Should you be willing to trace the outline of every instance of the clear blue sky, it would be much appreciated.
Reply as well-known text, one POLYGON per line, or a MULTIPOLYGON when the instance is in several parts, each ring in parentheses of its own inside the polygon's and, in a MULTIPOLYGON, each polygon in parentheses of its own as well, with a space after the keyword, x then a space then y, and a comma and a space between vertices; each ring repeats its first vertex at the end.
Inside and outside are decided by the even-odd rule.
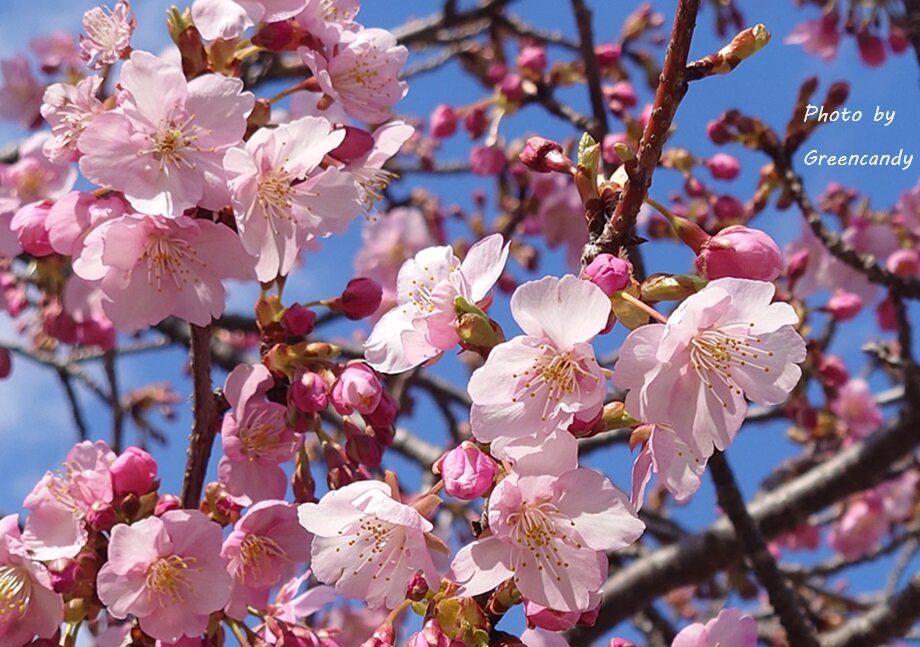
MULTIPOLYGON (((796 22, 815 16, 811 10, 794 10, 790 0, 743 0, 739 3, 749 25, 763 22, 775 37, 770 45, 734 73, 694 84, 679 110, 671 145, 686 147, 704 157, 721 150, 706 139, 705 124, 733 106, 783 130, 801 81, 815 74, 821 78, 820 97, 832 81, 844 79, 852 85, 848 107, 865 112, 862 122, 821 127, 806 147, 829 153, 896 152, 900 148, 918 155, 917 63, 910 53, 889 60, 881 70, 870 71, 858 60, 853 39, 845 39, 836 60, 829 66, 782 41, 796 22), (897 111, 894 123, 886 128, 871 121, 876 106, 897 111)), ((57 467, 75 435, 60 386, 51 372, 18 359, 12 380, 0 383, 0 436, 5 451, 0 454, 0 472, 10 475, 0 495, 0 511, 13 511, 45 470, 57 467)), ((79 32, 81 14, 95 3, 84 0, 3 0, 0 10, 0 57, 6 58, 25 48, 32 37, 56 29, 79 32)), ((832 179, 869 194, 875 207, 886 207, 916 182, 920 158, 908 172, 877 168, 799 168, 813 197, 832 179)), ((783 422, 747 428, 728 453, 748 497, 754 492, 762 476, 795 449, 785 438, 783 422)), ((327 241, 320 252, 307 257, 305 268, 296 283, 296 298, 305 301, 332 295, 353 273, 340 259, 351 257, 360 245, 358 222, 347 235, 327 241)), ((398 108, 408 114, 427 115, 437 102, 464 103, 484 96, 453 64, 439 74, 424 75, 411 83, 409 95, 398 108)), ((176 350, 120 363, 123 390, 167 379, 186 397, 191 385, 180 372, 184 354, 176 350)), ((408 16, 426 16, 441 4, 427 0, 365 0, 359 19, 367 26, 395 27, 408 16)), ((179 489, 189 419, 187 407, 180 403, 178 420, 169 426, 170 448, 156 452, 163 470, 165 492, 179 489)), ((504 122, 501 133, 507 140, 531 132, 559 139, 577 135, 569 126, 530 107, 504 122)), ((167 42, 161 19, 170 2, 162 0, 135 0, 139 28, 133 46, 158 52, 167 42)), ((568 3, 524 0, 511 8, 537 26, 575 33, 568 3)), ((845 356, 854 375, 865 365, 858 349, 875 326, 872 316, 863 316, 846 324, 840 337, 848 342, 836 350, 845 356)), ((630 3, 593 1, 595 33, 599 42, 616 39, 630 3)), ((646 264, 650 271, 686 271, 691 255, 673 244, 646 245, 646 264)), ((753 222, 785 244, 800 231, 800 215, 794 211, 778 212, 770 207, 753 222)), ((483 182, 452 177, 448 179, 421 178, 422 185, 441 194, 444 204, 471 205, 470 190, 483 182)), ((705 476, 703 487, 692 503, 676 513, 681 522, 694 529, 710 523, 716 513, 709 479, 705 476)), ((742 160, 743 176, 733 184, 717 183, 715 188, 747 198, 754 186, 764 159, 735 147, 727 148, 742 160)), ((631 458, 622 446, 588 461, 589 465, 604 470, 621 489, 628 489, 631 458)), ((712 8, 705 3, 690 55, 696 59, 725 44, 715 35, 712 8)), ((436 442, 446 437, 431 405, 422 401, 411 427, 436 442)), ((107 437, 110 421, 88 393, 82 396, 93 437, 107 437)), ((651 194, 660 200, 680 185, 676 172, 658 172, 651 194)), ((457 361, 448 357, 433 370, 462 383, 464 379, 457 361)), ((249 312, 253 289, 234 291, 230 311, 249 312)), ((492 310, 510 335, 517 330, 507 314, 507 301, 500 297, 492 310)), ((463 159, 469 144, 459 135, 445 149, 445 159, 463 159)), ((560 252, 547 253, 540 273, 564 273, 560 252)), ((863 586, 879 585, 885 572, 872 568, 854 581, 863 586)), ((560 93, 587 112, 584 88, 578 87, 560 93)), ((0 124, 0 145, 17 140, 19 132, 10 124, 0 124)), ((597 343, 600 352, 611 350, 624 338, 620 330, 597 343)), ((664 12, 669 27, 674 1, 655 0, 652 5, 664 12)), ((10 322, 1 320, 0 333, 4 339, 12 334, 10 322)), ((643 102, 651 97, 636 77, 643 102)), ((354 327, 337 328, 336 334, 350 335, 354 327)), ((551 59, 568 57, 566 52, 550 51, 551 59)), ((515 266, 514 275, 526 280, 527 274, 515 266)), ((408 178, 396 192, 404 191, 415 178, 408 178)), ((495 216, 493 204, 486 213, 495 216)))

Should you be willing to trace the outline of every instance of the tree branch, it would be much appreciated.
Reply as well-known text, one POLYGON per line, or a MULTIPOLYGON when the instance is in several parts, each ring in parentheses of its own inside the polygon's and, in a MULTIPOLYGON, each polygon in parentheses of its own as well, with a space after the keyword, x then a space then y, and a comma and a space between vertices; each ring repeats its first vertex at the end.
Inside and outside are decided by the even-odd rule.
POLYGON ((716 451, 708 462, 716 491, 719 505, 730 520, 751 562, 755 574, 768 593, 769 601, 779 617, 790 645, 809 647, 818 647, 814 627, 803 611, 804 605, 777 566, 756 523, 749 514, 736 480, 723 452, 716 451))
POLYGON ((189 440, 186 465, 181 494, 182 503, 185 508, 198 508, 214 439, 218 428, 219 416, 216 402, 212 389, 211 366, 211 326, 202 327, 191 325, 190 342, 190 361, 193 383, 193 425, 189 440))
POLYGON ((585 73, 594 120, 593 126, 589 131, 592 137, 598 142, 602 142, 608 130, 607 110, 601 88, 601 76, 595 50, 592 22, 592 13, 582 0, 571 0, 579 34, 581 57, 585 66, 585 73))
POLYGON ((920 616, 920 574, 915 574, 908 586, 862 615, 849 621, 822 639, 821 647, 863 647, 867 645, 879 645, 888 644, 889 640, 907 633, 920 616))

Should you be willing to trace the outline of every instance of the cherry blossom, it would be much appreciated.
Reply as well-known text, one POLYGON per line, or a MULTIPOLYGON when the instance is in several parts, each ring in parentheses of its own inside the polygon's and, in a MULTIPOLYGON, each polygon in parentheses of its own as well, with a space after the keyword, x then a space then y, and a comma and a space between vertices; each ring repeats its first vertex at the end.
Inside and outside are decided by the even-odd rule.
POLYGON ((296 564, 309 561, 311 537, 298 522, 297 512, 294 506, 283 501, 265 500, 252 506, 234 526, 233 530, 224 542, 220 555, 227 561, 229 571, 233 578, 230 600, 226 608, 227 615, 242 620, 248 615, 247 607, 262 608, 268 603, 270 590, 282 581, 291 577, 296 564))
POLYGON ((16 513, 0 518, 0 643, 13 646, 27 644, 35 636, 47 639, 53 638, 64 619, 64 607, 61 595, 53 591, 51 577, 44 566, 32 560, 22 539, 16 513))
POLYGON ((242 91, 243 81, 218 74, 204 74, 187 83, 180 67, 143 51, 135 51, 123 66, 119 83, 122 89, 118 107, 95 117, 77 142, 81 152, 80 169, 87 178, 99 185, 122 191, 134 208, 143 213, 173 217, 194 206, 218 210, 230 203, 226 179, 221 163, 226 150, 240 142, 246 127, 246 116, 254 104, 254 95, 242 91))
POLYGON ((539 201, 538 209, 530 224, 544 237, 551 250, 563 245, 567 266, 572 271, 576 271, 580 264, 581 252, 588 239, 587 232, 582 223, 584 216, 584 208, 573 183, 562 175, 555 174, 536 178, 533 192, 539 201))
POLYGON ((87 66, 93 69, 99 69, 106 65, 111 65, 127 54, 130 49, 130 42, 135 26, 133 18, 129 16, 130 8, 127 0, 118 0, 113 10, 102 6, 92 8, 85 13, 82 21, 85 34, 80 36, 80 54, 87 66))
POLYGON ((360 30, 361 26, 353 20, 360 10, 360 0, 307 0, 305 8, 297 17, 297 21, 306 31, 320 39, 326 47, 333 47, 341 41, 344 33, 360 30))
POLYGON ((113 528, 108 549, 108 560, 99 572, 97 583, 97 595, 114 618, 125 618, 129 614, 138 618, 141 629, 151 637, 173 644, 184 636, 199 636, 207 628, 209 615, 224 606, 229 598, 231 579, 221 554, 221 527, 196 510, 172 510, 159 517, 149 517, 130 525, 118 524, 113 528))
POLYGON ((461 586, 460 595, 477 595, 512 577, 521 595, 537 604, 562 612, 587 610, 597 603, 596 595, 607 576, 607 551, 623 549, 638 539, 644 528, 626 497, 598 472, 577 466, 574 439, 567 434, 558 434, 541 449, 517 460, 513 471, 497 485, 490 496, 488 511, 488 533, 460 550, 451 564, 450 577, 461 586))
POLYGON ((645 488, 653 472, 658 474, 661 482, 678 502, 683 502, 698 490, 709 455, 701 454, 666 425, 650 425, 648 438, 637 455, 633 465, 631 502, 636 509, 642 509, 645 488))
POLYGON ((401 121, 393 120, 379 127, 372 132, 373 144, 366 154, 353 159, 349 160, 345 167, 355 178, 363 192, 363 198, 365 206, 369 207, 377 200, 381 199, 383 191, 395 176, 392 172, 382 168, 385 163, 399 152, 404 143, 412 137, 415 131, 413 127, 401 121))
POLYGON ((29 44, 29 48, 35 53, 39 60, 43 72, 52 73, 63 67, 69 70, 76 70, 81 67, 82 61, 77 50, 75 40, 72 35, 62 31, 56 31, 44 36, 39 36, 32 39, 29 44))
POLYGON ((22 503, 31 513, 26 519, 23 541, 35 558, 44 561, 75 556, 85 544, 88 536, 85 519, 95 503, 109 504, 113 498, 113 487, 110 469, 116 456, 104 441, 83 441, 72 448, 64 460, 62 472, 57 474, 48 471, 22 503))
POLYGON ((20 147, 18 161, 8 165, 0 165, 0 214, 9 213, 26 204, 46 199, 52 201, 65 195, 73 186, 77 177, 75 169, 66 164, 59 164, 49 161, 42 152, 45 144, 49 138, 48 133, 38 133, 25 140, 20 147))
POLYGON ((404 264, 399 272, 397 284, 397 306, 382 317, 365 343, 365 354, 369 365, 382 373, 398 373, 418 365, 455 346, 459 341, 455 326, 455 297, 462 297, 473 305, 482 302, 502 272, 508 252, 500 234, 493 234, 473 245, 461 263, 449 246, 425 248, 404 264))
POLYGON ((15 121, 25 128, 29 128, 37 125, 44 87, 36 80, 32 72, 27 58, 21 54, 17 54, 14 58, 0 60, 0 73, 3 77, 3 83, 0 87, 0 119, 15 121))
POLYGON ((236 367, 227 378, 224 393, 233 411, 225 415, 221 430, 221 436, 224 453, 220 460, 218 468, 219 477, 230 495, 244 505, 268 499, 279 499, 284 496, 287 479, 280 465, 292 458, 300 442, 286 422, 286 406, 266 400, 265 393, 275 384, 271 374, 264 366, 243 364, 236 367))
POLYGON ((235 38, 260 21, 271 22, 283 21, 295 16, 302 11, 308 0, 195 0, 192 6, 192 16, 199 31, 204 38, 210 40, 235 38))
POLYGON ((470 420, 473 433, 480 442, 492 443, 492 451, 499 454, 508 439, 524 436, 536 436, 537 440, 554 429, 567 426, 577 413, 582 419, 591 419, 600 412, 606 392, 606 378, 596 359, 589 341, 606 326, 611 304, 602 290, 592 283, 568 275, 562 278, 550 277, 522 284, 511 297, 511 313, 525 333, 493 348, 485 364, 473 373, 468 388, 473 403, 470 420), (579 313, 579 317, 571 317, 573 309, 579 313))
POLYGON ((377 313, 388 311, 396 304, 397 277, 400 267, 422 249, 434 245, 435 241, 421 211, 413 207, 400 207, 383 214, 366 219, 362 230, 362 246, 354 260, 354 268, 357 274, 374 277, 381 286, 383 291, 381 307, 377 313))
POLYGON ((52 136, 44 143, 43 152, 51 161, 61 164, 75 160, 79 155, 77 141, 87 126, 95 116, 103 112, 103 103, 96 97, 103 79, 98 76, 90 76, 81 80, 75 85, 57 83, 48 87, 44 94, 41 115, 52 128, 52 136))
POLYGON ((273 130, 262 129, 247 141, 244 148, 231 148, 225 155, 223 164, 229 177, 229 186, 238 229, 245 249, 258 259, 255 270, 260 281, 269 281, 290 271, 300 250, 310 236, 323 236, 343 231, 362 208, 357 185, 351 175, 336 168, 319 169, 319 165, 325 155, 342 142, 344 130, 333 131, 331 123, 322 118, 304 117, 273 130))
POLYGON ((224 311, 225 293, 221 280, 228 278, 244 279, 251 276, 252 260, 243 250, 238 237, 227 227, 205 220, 181 216, 176 219, 128 213, 95 229, 86 238, 86 246, 74 268, 78 275, 87 280, 101 280, 99 286, 105 296, 103 307, 107 315, 120 330, 129 331, 155 324, 171 315, 178 316, 203 327, 224 311))
POLYGON ((407 583, 420 570, 431 589, 438 589, 439 579, 429 548, 430 543, 438 547, 439 543, 429 534, 434 527, 417 510, 393 499, 388 486, 378 481, 359 481, 326 493, 318 504, 306 503, 299 507, 300 524, 315 535, 311 554, 313 571, 321 582, 332 585, 340 595, 365 601, 372 608, 392 608, 404 600, 407 583))
POLYGON ((699 623, 692 624, 685 628, 677 635, 672 643, 672 647, 755 647, 758 639, 757 622, 749 616, 743 615, 739 609, 723 609, 716 617, 705 624, 699 623))
POLYGON ((883 421, 883 413, 876 404, 869 385, 864 379, 854 378, 846 382, 839 390, 836 398, 831 404, 831 411, 837 415, 844 425, 848 434, 855 439, 862 439, 878 429, 883 421))
POLYGON ((301 58, 315 76, 324 92, 340 103, 350 116, 374 124, 389 120, 393 106, 407 93, 408 85, 397 78, 408 56, 408 51, 404 46, 398 45, 394 36, 386 30, 373 28, 352 32, 343 32, 341 41, 330 56, 305 48, 299 50, 301 58))
POLYGON ((632 331, 622 346, 612 379, 619 387, 627 389, 626 408, 634 416, 644 421, 670 425, 681 439, 702 456, 711 456, 713 446, 722 451, 728 446, 743 421, 747 408, 746 397, 765 406, 783 402, 797 383, 802 371, 798 365, 805 359, 805 343, 794 328, 799 320, 792 307, 783 303, 771 303, 775 290, 773 284, 745 279, 725 278, 711 282, 701 291, 687 298, 668 319, 667 324, 649 324, 632 331))

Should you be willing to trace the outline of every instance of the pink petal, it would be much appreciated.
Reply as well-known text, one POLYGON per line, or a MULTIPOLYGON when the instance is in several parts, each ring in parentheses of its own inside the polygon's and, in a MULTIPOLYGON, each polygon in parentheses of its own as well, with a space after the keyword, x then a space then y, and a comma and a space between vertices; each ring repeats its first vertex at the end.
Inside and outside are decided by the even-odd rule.
POLYGON ((575 343, 588 341, 605 327, 610 311, 610 301, 596 285, 567 274, 564 278, 548 277, 521 285, 513 294, 511 300, 511 311, 515 320, 527 334, 539 337, 548 337, 561 349, 568 349, 575 343), (577 317, 572 316, 573 311, 579 312, 577 317))

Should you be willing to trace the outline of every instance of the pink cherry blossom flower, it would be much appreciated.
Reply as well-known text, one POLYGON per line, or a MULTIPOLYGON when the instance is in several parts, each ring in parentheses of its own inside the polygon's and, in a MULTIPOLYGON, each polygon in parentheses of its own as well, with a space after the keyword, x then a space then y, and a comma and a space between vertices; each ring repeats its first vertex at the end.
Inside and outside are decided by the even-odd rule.
POLYGON ((82 61, 77 50, 75 39, 72 35, 62 31, 56 31, 44 36, 37 36, 30 41, 29 46, 39 59, 42 71, 51 74, 63 66, 70 70, 78 70, 82 65, 82 61))
POLYGON ((852 378, 839 389, 836 399, 831 403, 831 411, 838 416, 845 426, 847 433, 855 439, 862 439, 877 430, 881 425, 884 419, 882 412, 875 401, 869 385, 865 380, 858 378, 852 378))
POLYGON ((362 246, 354 260, 354 269, 358 275, 373 276, 383 290, 382 303, 378 313, 384 312, 392 308, 396 303, 397 276, 401 266, 423 248, 431 246, 436 242, 421 211, 414 207, 400 207, 383 214, 365 220, 362 232, 362 246))
POLYGON ((224 417, 221 433, 224 454, 218 465, 219 480, 226 488, 228 493, 243 505, 267 499, 283 499, 288 479, 279 465, 293 458, 300 441, 286 422, 286 406, 266 400, 265 394, 275 383, 267 368, 260 364, 256 365, 241 364, 230 373, 225 384, 224 393, 233 410, 224 417))
POLYGON ((130 8, 127 0, 118 0, 113 10, 101 6, 90 9, 83 16, 83 27, 85 34, 80 36, 80 54, 86 65, 94 70, 114 63, 127 54, 130 49, 130 42, 136 22, 129 15, 130 8))
POLYGON ((298 50, 301 58, 317 79, 323 91, 341 104, 350 116, 372 124, 380 123, 389 120, 394 105, 407 94, 408 84, 398 78, 409 52, 404 46, 398 45, 392 33, 382 29, 373 28, 352 32, 343 32, 341 41, 329 56, 306 48, 298 50))
POLYGON ((509 251, 500 234, 493 234, 473 245, 461 263, 449 246, 426 248, 404 263, 399 272, 397 284, 397 307, 385 314, 377 323, 365 344, 365 354, 370 366, 382 373, 398 373, 419 365, 456 345, 460 341, 455 328, 456 315, 454 302, 456 297, 462 297, 470 303, 481 303, 502 272, 509 251))
POLYGON ((208 40, 235 38, 249 28, 262 21, 270 23, 286 20, 297 15, 305 6, 308 0, 195 0, 192 6, 192 17, 202 37, 208 40))
POLYGON ((333 48, 341 41, 345 32, 354 32, 363 28, 354 20, 360 9, 360 0, 307 0, 305 8, 297 17, 297 21, 303 29, 319 39, 327 48, 333 48))
POLYGON ((575 272, 580 266, 580 258, 582 250, 588 239, 587 229, 583 226, 584 208, 573 182, 562 174, 553 174, 537 178, 533 189, 539 205, 533 222, 545 239, 549 249, 555 249, 561 246, 565 247, 567 268, 575 272))
POLYGON ((79 276, 74 275, 69 277, 63 293, 63 311, 74 321, 76 342, 85 346, 98 346, 104 349, 110 349, 114 346, 116 339, 115 327, 105 314, 102 303, 104 296, 97 283, 83 280, 79 276))
POLYGON ((836 258, 829 252, 811 230, 806 223, 802 229, 802 236, 785 248, 785 257, 791 259, 798 253, 808 253, 804 272, 795 284, 795 292, 796 296, 809 297, 822 290, 832 291, 842 285, 847 287, 847 291, 856 294, 866 303, 873 301, 877 293, 877 287, 868 281, 865 276, 836 258))
POLYGON ((239 233, 247 252, 258 258, 256 269, 258 280, 270 281, 279 275, 286 275, 292 268, 299 252, 310 236, 324 236, 344 230, 362 209, 358 187, 351 175, 336 168, 318 169, 323 157, 338 145, 344 136, 344 130, 333 131, 331 123, 322 118, 304 117, 275 129, 261 129, 246 142, 245 147, 231 148, 225 155, 223 165, 229 177, 230 193, 239 233))
POLYGON ((113 528, 108 549, 108 560, 97 576, 97 594, 114 618, 125 618, 130 614, 138 618, 142 630, 151 637, 173 644, 184 636, 192 637, 201 635, 207 627, 210 614, 225 606, 229 598, 231 579, 224 561, 220 555, 222 540, 221 527, 196 510, 174 510, 157 517, 149 517, 130 525, 118 524, 113 528))
POLYGON ((194 205, 219 211, 230 202, 222 160, 227 149, 239 143, 246 129, 246 117, 254 105, 254 95, 243 91, 243 81, 218 74, 205 74, 187 82, 179 66, 142 51, 135 51, 122 68, 120 82, 122 92, 119 106, 94 118, 77 142, 81 152, 80 169, 87 178, 99 185, 123 192, 131 204, 140 212, 175 217, 194 205))
POLYGON ((395 176, 391 171, 383 169, 384 164, 398 153, 405 142, 411 138, 415 131, 413 127, 401 121, 393 120, 377 128, 372 134, 374 144, 366 154, 348 161, 345 167, 355 178, 363 192, 364 205, 369 208, 377 200, 381 199, 383 191, 395 176))
POLYGON ((644 528, 626 497, 598 472, 577 467, 575 439, 566 433, 556 433, 544 447, 516 460, 513 471, 497 485, 490 496, 488 510, 489 532, 460 550, 450 567, 450 577, 461 586, 460 595, 477 595, 512 577, 522 595, 533 603, 562 612, 586 611, 597 603, 596 595, 607 576, 607 551, 623 549, 638 539, 644 528))
POLYGON ((838 30, 838 15, 834 10, 817 19, 805 21, 796 25, 792 32, 784 40, 785 44, 801 44, 806 52, 819 57, 826 62, 830 62, 835 58, 839 46, 840 34, 838 30))
POLYGON ((312 577, 312 571, 308 570, 302 574, 286 581, 279 588, 271 604, 265 607, 266 614, 284 622, 293 624, 316 613, 319 609, 334 601, 336 597, 335 590, 331 587, 323 585, 316 585, 299 594, 300 588, 312 577))
POLYGON ((74 269, 81 278, 102 281, 98 284, 105 296, 103 307, 107 315, 120 330, 131 331, 155 324, 172 314, 200 326, 206 325, 225 310, 225 290, 220 280, 230 278, 244 279, 251 277, 252 259, 244 251, 236 234, 228 227, 205 220, 183 216, 172 218, 127 214, 92 231, 86 238, 86 247, 74 269))
POLYGON ((88 534, 84 520, 94 503, 109 504, 113 498, 113 489, 110 468, 116 456, 104 441, 84 441, 74 446, 66 456, 61 474, 47 472, 23 502, 23 506, 31 511, 26 521, 23 540, 36 559, 44 561, 74 557, 85 544, 88 534))
POLYGON ((19 244, 26 253, 36 257, 48 256, 54 252, 48 239, 48 234, 45 224, 52 204, 46 200, 25 205, 17 211, 10 222, 10 230, 16 233, 19 244))
POLYGON ((702 474, 708 460, 708 455, 702 455, 682 439, 670 428, 664 425, 651 425, 649 437, 644 443, 634 462, 632 474, 632 487, 631 502, 637 510, 642 508, 645 488, 653 472, 657 474, 661 482, 679 503, 685 501, 700 488, 702 474))
POLYGON ((539 627, 525 629, 521 634, 521 641, 528 647, 570 647, 569 643, 562 634, 546 630, 539 627))
POLYGON ((46 221, 51 247, 59 254, 73 257, 75 264, 79 265, 87 236, 93 229, 108 221, 118 218, 126 213, 129 208, 126 202, 116 194, 106 198, 99 198, 92 194, 80 191, 73 191, 58 199, 51 208, 46 221))
POLYGON ((42 152, 44 145, 49 137, 48 133, 38 133, 28 138, 19 148, 19 160, 9 165, 0 165, 0 214, 13 212, 23 205, 47 199, 53 201, 65 195, 73 186, 77 177, 76 171, 70 164, 59 164, 49 161, 42 152))
POLYGON ((43 152, 52 161, 62 165, 78 158, 77 141, 93 118, 104 111, 102 102, 96 96, 102 81, 101 76, 89 76, 79 81, 76 85, 57 83, 48 87, 44 93, 41 114, 52 129, 52 136, 44 143, 43 152))
POLYGON ((233 579, 229 601, 225 610, 231 617, 242 620, 248 615, 247 607, 263 608, 268 602, 270 590, 284 579, 291 577, 297 564, 308 561, 310 555, 311 535, 298 523, 297 512, 294 506, 283 501, 265 500, 252 506, 234 526, 233 530, 224 542, 220 555, 228 562, 228 569, 233 579))
POLYGON ((607 389, 605 374, 598 364, 590 340, 606 326, 611 302, 601 289, 592 283, 568 275, 562 278, 550 277, 522 284, 511 297, 511 313, 525 333, 493 348, 485 364, 473 373, 468 388, 473 403, 470 418, 473 435, 481 442, 493 443, 491 451, 500 453, 507 441, 521 436, 541 437, 559 427, 567 427, 577 413, 582 419, 591 419, 601 410, 607 389), (576 310, 579 317, 570 316, 576 310))
POLYGON ((393 608, 405 599, 406 587, 411 578, 421 571, 430 588, 437 590, 440 581, 429 549, 429 543, 440 544, 429 535, 434 527, 417 510, 392 499, 388 486, 378 481, 358 481, 324 494, 318 504, 306 503, 299 507, 300 523, 315 535, 311 555, 311 562, 314 573, 321 582, 332 585, 340 595, 364 601, 371 608, 393 608))
POLYGON ((722 451, 727 447, 740 427, 747 410, 746 397, 765 406, 783 402, 799 380, 801 372, 799 365, 806 357, 805 343, 794 328, 799 320, 791 305, 771 302, 775 291, 773 284, 745 279, 726 278, 713 281, 680 304, 665 324, 649 324, 632 331, 621 348, 613 379, 619 387, 629 389, 625 407, 634 416, 643 421, 670 425, 681 439, 702 456, 710 456, 714 446, 722 451))
POLYGON ((11 646, 28 644, 34 636, 47 639, 54 636, 64 619, 64 607, 61 595, 53 591, 51 577, 44 566, 32 560, 21 537, 18 522, 18 515, 13 514, 0 518, 0 643, 11 646))
POLYGON ((0 59, 0 73, 3 77, 3 82, 0 86, 0 119, 15 121, 25 128, 30 128, 38 125, 44 87, 34 77, 27 58, 20 53, 11 59, 0 59))
POLYGON ((885 511, 883 503, 878 497, 867 496, 851 502, 842 517, 834 522, 828 535, 828 545, 845 559, 856 559, 878 547, 891 528, 891 521, 885 511))
POLYGON ((672 647, 756 647, 758 638, 757 629, 757 622, 749 616, 743 615, 739 609, 723 609, 716 617, 705 624, 699 623, 692 624, 685 628, 677 635, 672 643, 672 647))

